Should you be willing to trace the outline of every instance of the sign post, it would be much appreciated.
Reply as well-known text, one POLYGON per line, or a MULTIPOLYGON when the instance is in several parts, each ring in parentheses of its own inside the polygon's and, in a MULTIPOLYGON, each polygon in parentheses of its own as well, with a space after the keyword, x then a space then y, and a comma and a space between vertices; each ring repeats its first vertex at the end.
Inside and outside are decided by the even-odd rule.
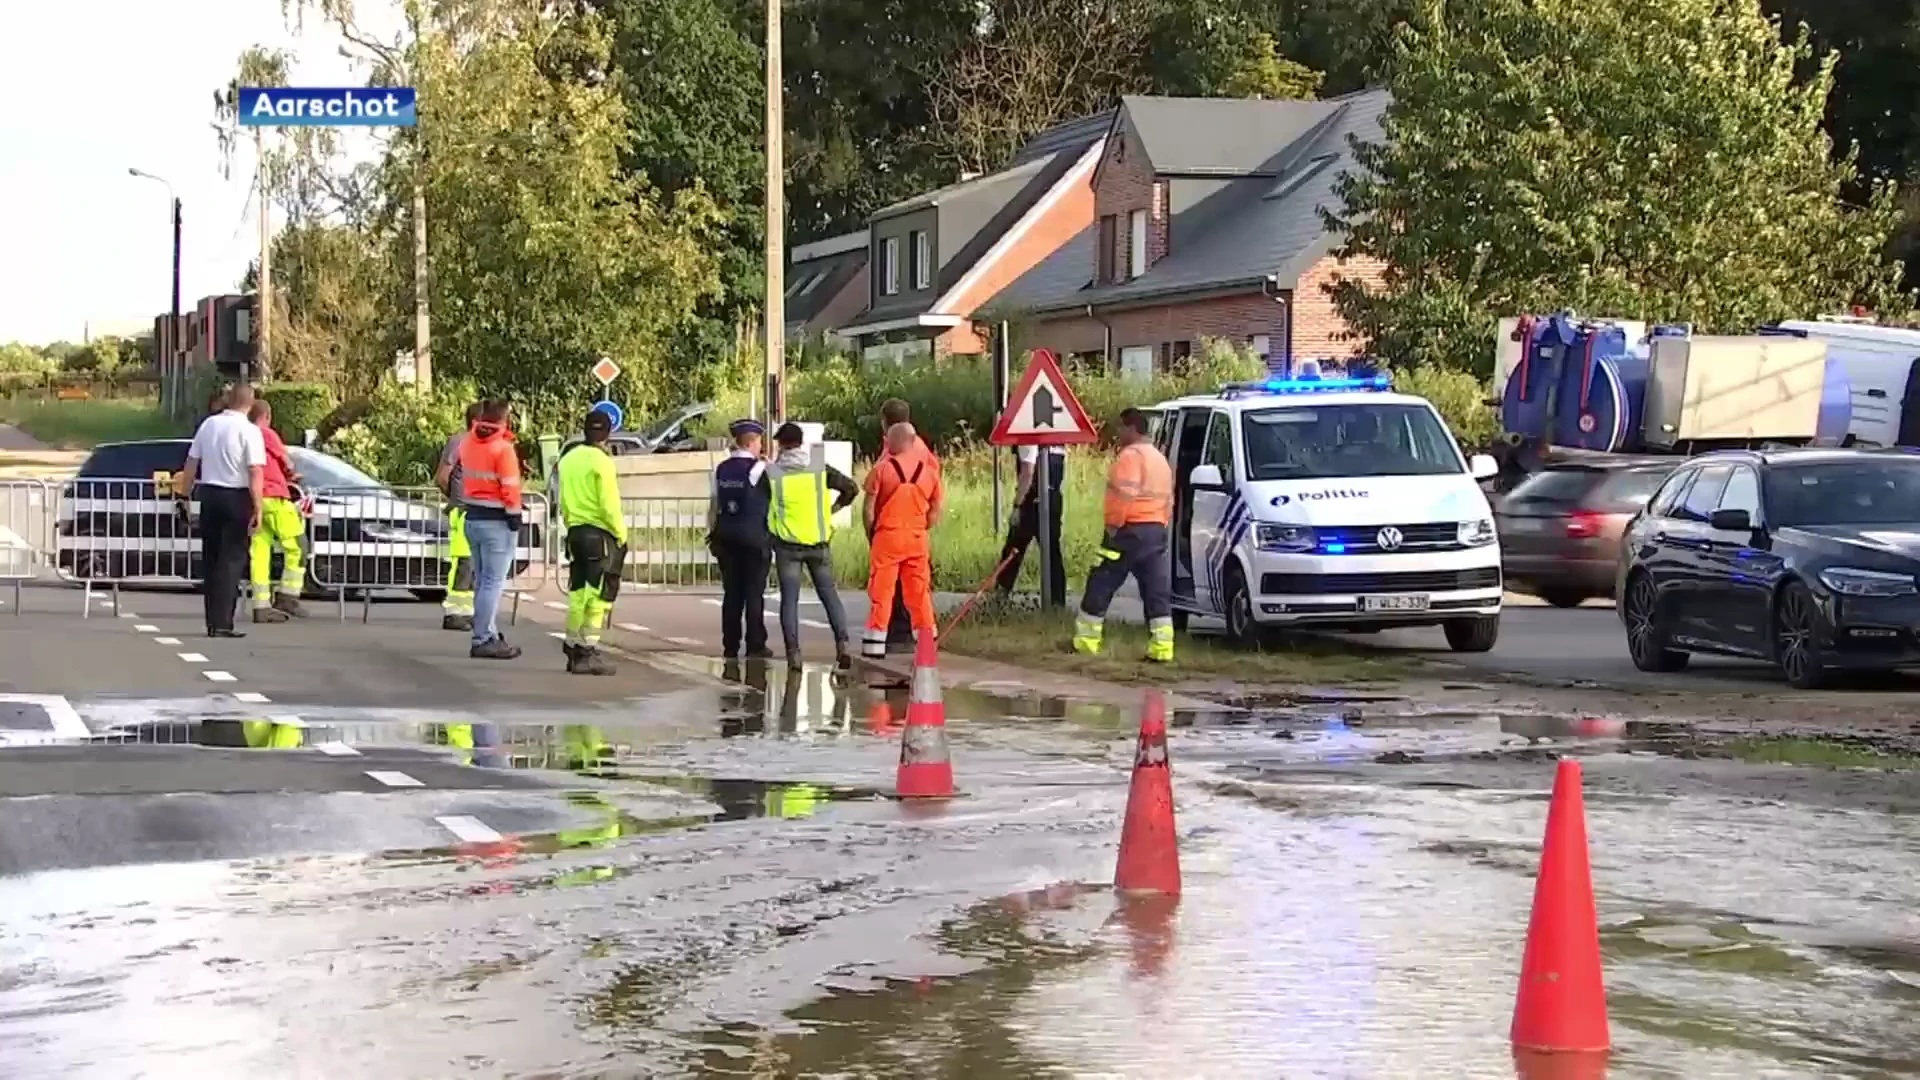
POLYGON ((590 410, 607 413, 612 421, 613 431, 621 430, 624 418, 623 410, 610 399, 610 386, 620 375, 622 369, 610 357, 602 356, 590 370, 591 375, 602 385, 601 400, 590 410))
POLYGON ((1034 446, 1039 448, 1034 471, 1038 509, 1037 536, 1041 549, 1040 560, 1041 600, 1043 608, 1051 605, 1052 589, 1058 584, 1064 594, 1064 582, 1053 583, 1052 552, 1057 541, 1052 520, 1051 466, 1047 459, 1050 447, 1096 442, 1097 433, 1060 369, 1054 352, 1042 349, 1034 352, 988 440, 995 446, 1034 446))

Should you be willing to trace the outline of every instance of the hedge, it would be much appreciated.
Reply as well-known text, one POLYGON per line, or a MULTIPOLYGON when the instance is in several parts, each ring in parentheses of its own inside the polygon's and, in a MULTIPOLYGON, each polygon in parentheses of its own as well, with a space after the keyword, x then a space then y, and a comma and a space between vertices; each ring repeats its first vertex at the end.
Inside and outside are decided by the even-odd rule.
POLYGON ((334 393, 330 386, 317 383, 270 383, 259 388, 259 396, 271 406, 274 430, 290 445, 304 445, 306 430, 318 430, 335 407, 334 393))

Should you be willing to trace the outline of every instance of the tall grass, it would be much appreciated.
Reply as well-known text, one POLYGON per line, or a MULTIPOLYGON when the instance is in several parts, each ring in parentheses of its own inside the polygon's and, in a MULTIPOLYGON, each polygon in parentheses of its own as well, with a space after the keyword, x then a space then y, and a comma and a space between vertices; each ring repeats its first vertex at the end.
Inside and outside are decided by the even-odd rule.
POLYGON ((166 418, 156 398, 61 401, 56 399, 18 397, 0 400, 0 423, 11 424, 54 449, 84 449, 109 442, 182 436, 189 433, 182 424, 166 418))

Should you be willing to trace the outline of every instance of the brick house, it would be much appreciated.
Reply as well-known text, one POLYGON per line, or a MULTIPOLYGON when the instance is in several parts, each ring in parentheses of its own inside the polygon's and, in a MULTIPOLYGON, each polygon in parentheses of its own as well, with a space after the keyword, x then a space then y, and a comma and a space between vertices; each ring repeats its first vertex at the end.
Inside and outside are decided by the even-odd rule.
POLYGON ((988 324, 974 322, 975 312, 1089 226, 1094 218, 1094 189, 1090 181, 1099 166, 1111 113, 1061 124, 1030 141, 1004 170, 974 177, 880 210, 870 217, 866 234, 866 305, 860 315, 837 328, 838 335, 851 341, 864 359, 902 361, 986 352, 988 324))
POLYGON ((1318 210, 1334 205, 1333 184, 1352 161, 1348 138, 1381 141, 1380 118, 1390 99, 1385 90, 1370 90, 1322 101, 1125 97, 1113 116, 1089 178, 1093 220, 995 296, 979 315, 1015 322, 1021 348, 1045 347, 1110 370, 1142 375, 1169 367, 1193 350, 1201 337, 1225 338, 1249 347, 1279 370, 1296 357, 1348 356, 1361 351, 1325 290, 1340 278, 1378 281, 1383 267, 1372 261, 1344 263, 1334 255, 1340 240, 1328 233, 1318 210))
POLYGON ((785 278, 785 340, 795 342, 833 336, 839 329, 856 319, 867 307, 868 231, 860 231, 791 247, 785 278))

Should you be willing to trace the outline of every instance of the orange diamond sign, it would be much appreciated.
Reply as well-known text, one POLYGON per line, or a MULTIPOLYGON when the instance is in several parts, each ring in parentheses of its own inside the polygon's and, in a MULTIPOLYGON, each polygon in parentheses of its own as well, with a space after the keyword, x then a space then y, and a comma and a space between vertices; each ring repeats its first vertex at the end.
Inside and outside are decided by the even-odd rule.
POLYGON ((608 386, 619 377, 622 369, 608 357, 601 357, 591 369, 591 374, 604 386, 608 386))

